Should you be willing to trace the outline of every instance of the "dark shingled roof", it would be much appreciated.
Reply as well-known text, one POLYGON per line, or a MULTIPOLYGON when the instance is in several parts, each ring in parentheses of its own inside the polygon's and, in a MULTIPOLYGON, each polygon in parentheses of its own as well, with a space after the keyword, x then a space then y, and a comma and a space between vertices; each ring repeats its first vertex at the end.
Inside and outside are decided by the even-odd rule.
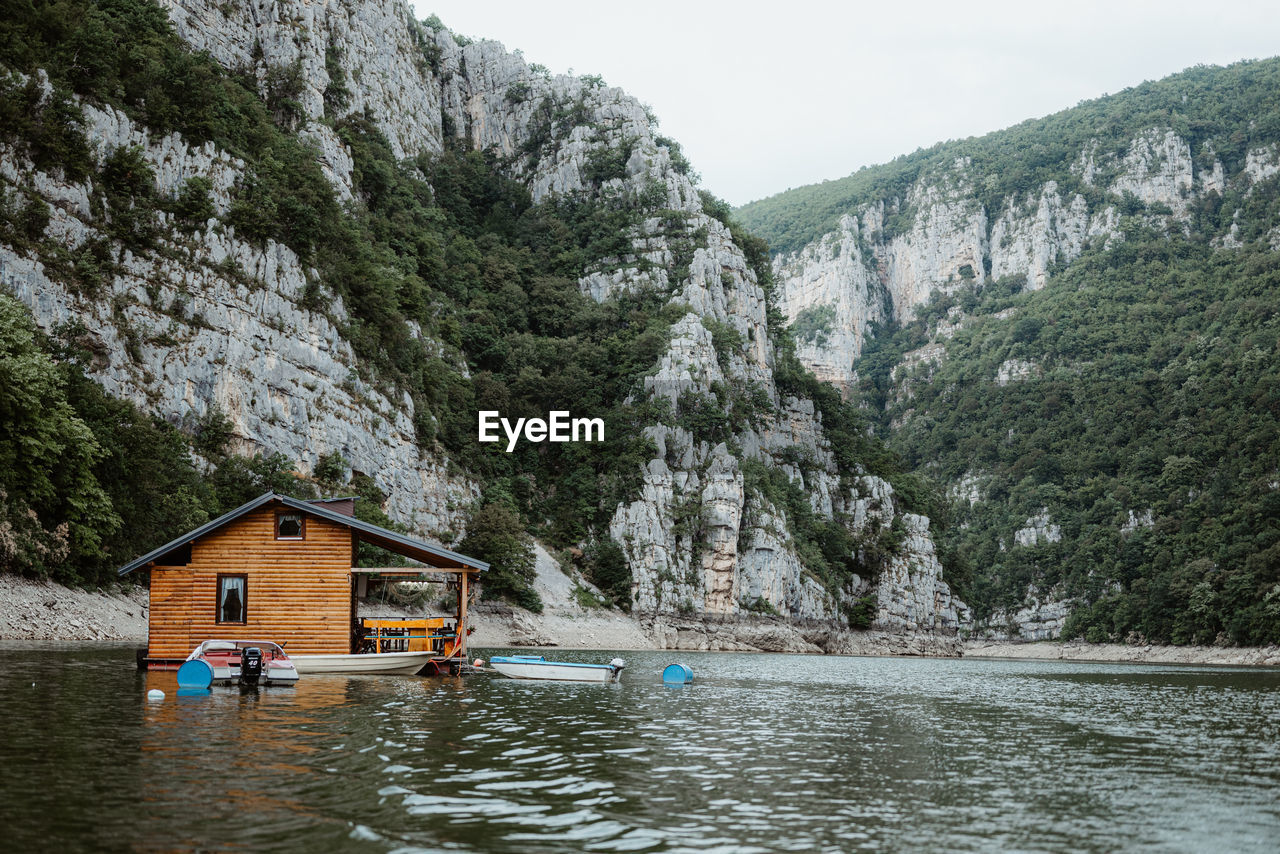
POLYGON ((331 510, 319 503, 313 503, 269 492, 144 555, 119 569, 118 574, 122 576, 148 564, 169 553, 182 548, 250 512, 274 502, 317 518, 342 525, 355 531, 359 539, 436 568, 483 571, 489 569, 489 564, 442 547, 426 543, 331 510))

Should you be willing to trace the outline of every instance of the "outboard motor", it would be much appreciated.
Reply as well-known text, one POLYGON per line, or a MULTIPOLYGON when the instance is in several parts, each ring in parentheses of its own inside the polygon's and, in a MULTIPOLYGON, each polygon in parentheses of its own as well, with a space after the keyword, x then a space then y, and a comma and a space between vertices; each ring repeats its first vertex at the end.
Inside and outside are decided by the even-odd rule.
POLYGON ((262 650, 256 647, 246 647, 241 652, 241 665, 240 680, 242 684, 251 685, 257 685, 262 674, 264 664, 262 650))

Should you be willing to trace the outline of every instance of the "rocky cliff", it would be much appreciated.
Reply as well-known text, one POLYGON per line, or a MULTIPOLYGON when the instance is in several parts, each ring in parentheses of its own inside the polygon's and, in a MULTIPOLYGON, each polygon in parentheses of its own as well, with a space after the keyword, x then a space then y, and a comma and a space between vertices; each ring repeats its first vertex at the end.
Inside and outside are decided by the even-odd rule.
MULTIPOLYGON (((191 146, 176 134, 155 138, 116 109, 83 105, 85 133, 100 164, 119 149, 137 148, 153 173, 156 193, 174 197, 192 176, 208 178, 215 215, 194 233, 162 229, 158 249, 142 256, 118 247, 117 272, 89 299, 47 269, 47 258, 0 245, 0 280, 30 307, 38 323, 49 331, 76 321, 85 327, 84 342, 94 355, 93 375, 113 395, 130 400, 176 424, 194 424, 215 409, 227 415, 234 428, 234 442, 242 453, 283 453, 307 474, 325 453, 340 452, 353 469, 369 473, 388 496, 388 511, 425 532, 447 530, 476 491, 466 480, 447 474, 444 461, 422 456, 414 440, 412 400, 391 398, 362 382, 355 371, 356 357, 335 326, 346 318, 341 300, 333 300, 323 314, 300 306, 309 274, 291 250, 273 242, 259 249, 220 224, 230 204, 229 191, 242 174, 243 163, 210 145, 191 146)), ((75 182, 39 170, 8 151, 0 151, 0 176, 50 204, 51 217, 45 232, 72 253, 94 244, 109 242, 92 200, 97 191, 90 180, 75 182)))
MULTIPOLYGON (((871 622, 880 628, 954 631, 968 616, 942 578, 925 517, 895 510, 892 487, 878 478, 841 473, 813 402, 779 390, 765 288, 724 221, 709 210, 676 150, 656 135, 654 119, 639 102, 596 78, 553 76, 493 42, 466 43, 443 28, 416 23, 401 0, 277 1, 161 0, 175 30, 191 47, 256 80, 263 97, 287 94, 286 125, 310 143, 338 199, 355 209, 362 203, 353 173, 353 156, 332 126, 346 116, 365 116, 375 123, 398 158, 410 158, 454 143, 492 153, 506 174, 526 185, 534 202, 566 198, 601 201, 637 211, 621 252, 580 270, 580 291, 599 301, 655 290, 683 315, 636 401, 665 405, 670 413, 645 429, 658 453, 645 467, 639 493, 618 507, 607 532, 622 545, 633 579, 633 605, 639 612, 733 617, 749 610, 844 624, 854 604, 875 601, 871 622), (816 577, 798 554, 793 521, 743 469, 777 471, 805 492, 813 515, 849 521, 851 534, 871 541, 892 528, 898 545, 838 586, 816 577), (731 429, 693 430, 682 419, 693 401, 708 402, 731 429)), ((52 206, 44 235, 73 255, 88 246, 110 245, 113 272, 94 294, 68 286, 39 251, 0 245, 0 274, 48 331, 78 320, 96 357, 91 372, 107 389, 176 424, 191 424, 217 408, 230 418, 240 451, 284 452, 304 474, 334 450, 383 489, 390 515, 431 536, 457 529, 480 484, 415 440, 415 400, 361 379, 359 360, 343 333, 349 316, 343 302, 285 245, 242 240, 226 219, 234 188, 245 180, 245 164, 224 151, 137 126, 120 110, 84 103, 84 130, 98 168, 120 150, 136 149, 149 169, 157 196, 173 199, 193 176, 209 181, 212 215, 189 231, 162 215, 156 246, 140 254, 111 241, 92 179, 70 180, 56 168, 41 170, 17 148, 0 148, 0 170, 9 185, 52 206)), ((415 325, 411 334, 449 357, 415 325)))
MULTIPOLYGON (((988 178, 965 157, 920 176, 903 195, 863 204, 841 217, 838 228, 800 249, 776 256, 774 270, 789 323, 801 322, 796 331, 802 357, 818 376, 846 389, 853 381, 869 323, 910 320, 918 309, 936 296, 987 281, 1015 278, 1027 291, 1046 287, 1053 269, 1077 259, 1087 245, 1106 245, 1125 239, 1121 219, 1130 198, 1140 203, 1142 220, 1169 231, 1185 231, 1195 205, 1211 194, 1246 193, 1250 186, 1274 173, 1276 153, 1273 146, 1251 150, 1242 168, 1230 175, 1210 145, 1193 155, 1190 143, 1168 128, 1152 127, 1131 138, 1124 152, 1101 151, 1095 141, 1077 152, 1069 170, 1078 180, 1076 190, 1066 191, 1053 179, 1030 191, 1003 199, 997 209, 987 210, 978 193, 988 178), (886 215, 895 217, 897 232, 886 228, 886 215), (804 318, 826 318, 815 327, 804 318)), ((1233 231, 1219 237, 1229 242, 1233 231)))
MULTIPOLYGON (((987 210, 977 197, 976 187, 985 179, 966 158, 956 158, 947 168, 920 176, 903 196, 865 204, 840 218, 838 229, 799 250, 778 255, 773 262, 782 305, 796 336, 799 355, 817 376, 848 392, 857 381, 857 362, 871 324, 910 321, 919 308, 938 296, 1001 279, 1014 278, 1025 291, 1045 288, 1053 269, 1077 259, 1091 241, 1100 246, 1125 239, 1119 211, 1126 197, 1141 200, 1146 220, 1172 231, 1186 228, 1192 205, 1207 193, 1222 194, 1228 183, 1222 162, 1207 151, 1202 153, 1211 166, 1197 168, 1188 143, 1166 128, 1153 128, 1133 138, 1123 155, 1100 152, 1096 143, 1081 150, 1070 168, 1084 187, 1102 191, 1091 206, 1082 191, 1064 193, 1054 180, 1024 195, 1005 199, 1000 209, 987 210), (899 234, 886 231, 886 211, 910 223, 899 234)), ((985 636, 1039 640, 1059 636, 1071 607, 1059 589, 1041 593, 1032 589, 1023 608, 997 611, 975 629, 985 636)), ((935 327, 931 344, 907 354, 893 370, 895 401, 910 399, 912 370, 925 370, 946 356, 945 342, 964 321, 955 310, 935 327)), ((1002 386, 1037 374, 1037 366, 1019 359, 1003 363, 993 381, 1002 386)), ((1057 540, 1057 525, 1047 531, 1029 522, 1014 534, 1015 547, 1057 540)), ((1261 165, 1251 165, 1229 180, 1243 191, 1262 173, 1261 165)), ((1249 164, 1265 163, 1265 150, 1250 154, 1249 164)))
MULTIPOLYGON (((1093 331, 1092 346, 1065 359, 1061 345, 1054 361, 1025 346, 1046 322, 1044 311, 1020 328, 1020 307, 1047 303, 1012 299, 985 317, 975 308, 994 293, 1017 294, 1049 289, 1086 254, 1108 256, 1134 240, 1148 247, 1164 242, 1212 253, 1214 249, 1247 249, 1264 257, 1278 246, 1274 201, 1280 164, 1270 86, 1253 75, 1274 73, 1275 60, 1220 69, 1200 69, 981 139, 950 143, 845 179, 844 188, 810 187, 744 208, 743 219, 788 247, 774 257, 773 271, 798 354, 814 373, 865 405, 874 397, 886 429, 903 436, 899 449, 933 433, 921 469, 951 474, 945 487, 964 521, 984 529, 984 560, 1022 568, 1038 580, 986 612, 974 631, 997 637, 1040 639, 1058 637, 1075 606, 1128 595, 1132 578, 1115 578, 1090 590, 1061 584, 1062 565, 1096 535, 1129 542, 1161 524, 1148 508, 1126 506, 1129 485, 1113 493, 1122 504, 1118 517, 1082 529, 1079 510, 1062 499, 1070 463, 1029 474, 1031 459, 1055 454, 1054 442, 1070 418, 1054 409, 1068 384, 1087 410, 1077 377, 1082 365, 1107 364, 1101 375, 1112 381, 1131 370, 1122 357, 1112 363, 1093 351, 1104 339, 1093 331), (981 398, 1007 413, 1048 400, 1037 445, 1017 466, 1006 466, 992 495, 992 478, 972 458, 1014 441, 1016 429, 994 417, 981 442, 938 413, 981 398), (799 246, 801 230, 779 227, 779 211, 793 212, 809 204, 826 206, 833 228, 799 246), (858 359, 877 328, 887 340, 910 325, 910 346, 878 351, 874 368, 858 359), (968 357, 1005 347, 1005 356, 944 367, 960 331, 973 330, 962 350, 968 357), (1245 121, 1221 108, 1236 97, 1258 99, 1245 121), (1060 504, 1048 508, 1030 503, 1032 485, 1060 504), (918 393, 930 398, 932 409, 917 404, 918 393), (923 323, 911 324, 934 301, 923 323), (885 374, 869 383, 872 368, 885 374), (987 344, 969 348, 983 334, 987 344)), ((1084 334, 1059 301, 1055 331, 1084 334)), ((1212 321, 1216 308, 1172 337, 1179 340, 1212 321)), ((1193 301, 1171 297, 1166 289, 1162 297, 1194 318, 1193 301)), ((1242 391, 1224 392, 1207 407, 1231 404, 1242 391)), ((1164 366, 1179 359, 1152 351, 1149 363, 1164 366)), ((1154 475, 1130 479, 1157 493, 1154 475)))

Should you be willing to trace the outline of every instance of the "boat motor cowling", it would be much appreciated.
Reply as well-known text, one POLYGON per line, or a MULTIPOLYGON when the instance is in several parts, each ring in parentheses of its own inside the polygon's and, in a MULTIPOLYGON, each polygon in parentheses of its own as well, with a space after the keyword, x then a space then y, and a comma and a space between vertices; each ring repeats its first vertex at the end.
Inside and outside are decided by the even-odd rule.
POLYGON ((240 681, 245 684, 256 685, 262 675, 264 666, 262 650, 257 647, 245 647, 241 653, 241 666, 240 681))

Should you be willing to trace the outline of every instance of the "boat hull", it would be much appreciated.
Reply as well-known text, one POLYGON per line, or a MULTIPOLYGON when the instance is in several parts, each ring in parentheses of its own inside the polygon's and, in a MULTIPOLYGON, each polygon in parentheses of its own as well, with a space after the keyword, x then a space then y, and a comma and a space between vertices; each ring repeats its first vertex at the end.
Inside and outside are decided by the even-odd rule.
POLYGON ((415 675, 437 655, 430 651, 420 652, 402 652, 382 653, 294 655, 290 658, 300 674, 359 674, 415 675))
POLYGON ((186 687, 206 687, 211 684, 217 685, 238 684, 268 686, 291 686, 297 683, 299 673, 282 647, 270 641, 242 640, 209 640, 203 642, 192 652, 179 670, 180 687, 184 679, 183 669, 192 662, 200 662, 207 666, 207 674, 192 671, 184 678, 204 681, 206 674, 208 681, 203 685, 193 684, 186 687), (242 657, 244 650, 251 647, 259 649, 261 668, 256 677, 242 675, 242 657))
POLYGON ((497 672, 510 678, 532 680, 595 682, 601 683, 616 682, 621 672, 621 668, 612 665, 596 664, 584 664, 564 662, 550 662, 532 658, 502 657, 490 658, 490 666, 497 672))
MULTIPOLYGON (((275 666, 274 663, 264 670, 257 684, 265 687, 280 686, 291 686, 297 683, 299 674, 295 667, 275 666)), ((241 667, 222 664, 215 664, 205 661, 210 664, 212 671, 212 684, 219 685, 241 684, 241 667)))

